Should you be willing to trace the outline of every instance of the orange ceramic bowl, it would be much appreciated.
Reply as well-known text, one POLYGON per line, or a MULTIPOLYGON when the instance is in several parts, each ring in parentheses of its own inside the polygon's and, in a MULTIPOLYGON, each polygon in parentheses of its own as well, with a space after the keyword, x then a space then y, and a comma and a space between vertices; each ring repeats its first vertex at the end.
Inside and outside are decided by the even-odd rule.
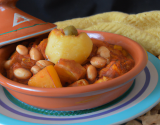
POLYGON ((5 61, 8 59, 15 49, 15 44, 9 45, 0 49, 0 84, 6 88, 14 97, 28 104, 39 108, 56 110, 67 111, 80 110, 93 108, 107 103, 117 98, 127 91, 129 89, 137 75, 144 69, 146 65, 148 60, 146 51, 137 43, 130 39, 120 35, 105 32, 91 31, 87 31, 79 30, 79 32, 86 32, 92 38, 101 39, 99 40, 107 41, 110 43, 119 45, 126 49, 130 54, 133 58, 135 62, 135 66, 128 72, 123 75, 106 82, 102 82, 102 83, 78 87, 74 87, 54 88, 38 88, 26 85, 21 84, 13 81, 7 78, 3 75, 5 71, 4 67, 3 66, 5 61))

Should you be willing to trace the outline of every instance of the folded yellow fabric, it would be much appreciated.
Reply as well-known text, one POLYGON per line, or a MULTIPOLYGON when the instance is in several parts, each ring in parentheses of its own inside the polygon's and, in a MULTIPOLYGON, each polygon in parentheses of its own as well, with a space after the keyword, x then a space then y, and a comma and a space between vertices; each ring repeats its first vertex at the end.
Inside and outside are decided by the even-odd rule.
POLYGON ((160 55, 160 11, 154 11, 146 12, 135 14, 128 14, 120 12, 112 11, 114 12, 107 12, 87 17, 79 18, 72 19, 63 21, 55 22, 55 23, 57 26, 57 28, 63 28, 69 25, 73 25, 74 26, 78 29, 90 30, 101 31, 109 32, 119 34, 127 37, 137 42, 141 45, 149 52, 156 56, 160 55))
POLYGON ((64 28, 69 25, 73 25, 78 29, 84 29, 94 25, 98 24, 102 22, 106 22, 119 21, 117 22, 124 20, 124 17, 125 19, 128 15, 128 14, 120 12, 117 12, 113 11, 115 12, 110 12, 102 13, 87 17, 79 18, 74 18, 76 19, 67 20, 54 23, 57 25, 57 28, 64 28))

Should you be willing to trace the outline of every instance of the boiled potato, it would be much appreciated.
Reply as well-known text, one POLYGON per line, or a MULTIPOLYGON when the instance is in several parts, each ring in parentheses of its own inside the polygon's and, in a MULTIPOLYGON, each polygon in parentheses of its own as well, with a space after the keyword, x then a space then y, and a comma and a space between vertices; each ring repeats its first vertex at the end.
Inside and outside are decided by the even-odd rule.
POLYGON ((82 63, 88 58, 92 50, 92 48, 93 44, 91 40, 87 34, 83 32, 77 35, 65 35, 61 30, 57 29, 53 29, 50 33, 48 39, 48 43, 46 47, 45 53, 49 60, 54 63, 57 63, 60 58, 72 60, 74 60, 79 63, 81 64, 82 63))

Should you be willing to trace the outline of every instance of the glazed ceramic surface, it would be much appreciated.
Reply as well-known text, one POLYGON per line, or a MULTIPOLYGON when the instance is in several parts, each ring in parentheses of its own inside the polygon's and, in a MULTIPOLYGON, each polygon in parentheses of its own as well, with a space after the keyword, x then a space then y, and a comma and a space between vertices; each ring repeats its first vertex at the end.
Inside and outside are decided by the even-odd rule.
POLYGON ((56 27, 54 24, 45 22, 24 12, 17 8, 16 7, 15 5, 17 0, 0 0, 0 17, 1 21, 0 26, 0 46, 3 46, 12 43, 29 38, 42 34, 46 33, 50 31, 56 27))
POLYGON ((76 116, 73 112, 67 111, 62 111, 64 115, 60 111, 48 111, 48 115, 45 110, 36 110, 39 112, 35 113, 36 109, 32 107, 28 108, 25 104, 25 108, 20 107, 13 103, 13 99, 12 101, 8 97, 4 90, 2 86, 0 85, 0 119, 0 124, 5 125, 9 125, 13 124, 18 125, 47 125, 45 124, 54 125, 60 124, 75 125, 98 125, 96 124, 105 125, 109 125, 113 124, 118 125, 122 124, 138 117, 142 115, 148 111, 156 105, 160 100, 160 90, 159 92, 160 84, 160 68, 159 66, 160 60, 154 56, 152 54, 148 53, 148 62, 146 66, 142 72, 136 77, 133 88, 129 91, 129 93, 124 96, 119 100, 120 96, 117 101, 117 99, 111 102, 99 107, 97 107, 93 109, 86 110, 80 113, 76 111, 76 116), (69 115, 65 115, 67 113, 68 114, 69 112, 69 115), (62 114, 61 115, 57 115, 58 112, 58 114, 62 114), (55 115, 54 116, 54 112, 56 113, 55 115))
POLYGON ((110 43, 119 45, 126 49, 131 55, 135 61, 135 67, 125 74, 119 77, 113 79, 109 81, 91 85, 78 87, 74 87, 54 88, 38 88, 25 85, 18 83, 8 79, 3 75, 5 71, 3 67, 4 62, 8 59, 10 55, 15 49, 14 45, 7 46, 0 49, 0 55, 4 55, 0 57, 0 68, 1 72, 0 77, 0 81, 1 85, 5 87, 14 97, 30 105, 41 108, 67 111, 72 110, 81 110, 85 109, 92 108, 102 105, 111 101, 122 95, 124 93, 129 89, 137 75, 144 69, 147 63, 147 54, 143 48, 138 44, 130 39, 127 38, 123 36, 105 32, 87 31, 79 30, 79 32, 85 32, 92 38, 98 39, 109 42, 110 43))
POLYGON ((13 124, 18 125, 44 125, 48 124, 51 125, 63 124, 72 125, 98 125, 96 124, 105 125, 112 125, 110 124, 119 125, 125 123, 142 115, 147 112, 157 104, 160 100, 160 90, 159 92, 160 84, 160 68, 159 66, 160 60, 152 54, 148 53, 148 62, 146 66, 142 72, 138 75, 134 81, 133 88, 129 89, 129 93, 125 94, 122 98, 120 97, 113 101, 102 106, 80 112, 60 111, 48 110, 48 112, 45 111, 47 110, 38 110, 34 107, 27 107, 26 105, 22 104, 25 107, 19 106, 12 101, 5 92, 2 86, 0 85, 0 119, 0 124, 9 125, 13 124))

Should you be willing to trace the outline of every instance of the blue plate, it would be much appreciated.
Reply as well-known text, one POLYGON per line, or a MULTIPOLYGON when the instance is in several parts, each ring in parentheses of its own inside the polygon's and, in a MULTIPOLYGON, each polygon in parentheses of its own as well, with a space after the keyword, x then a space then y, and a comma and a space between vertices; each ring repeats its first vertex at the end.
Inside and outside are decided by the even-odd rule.
POLYGON ((149 58, 147 65, 143 71, 139 74, 135 80, 135 83, 133 88, 131 92, 121 100, 116 103, 115 104, 97 111, 91 112, 90 113, 73 116, 55 116, 45 115, 33 112, 30 111, 20 107, 11 102, 6 96, 2 86, 0 86, 0 124, 5 125, 44 125, 48 124, 55 125, 59 124, 76 125, 95 125, 99 124, 103 125, 112 124, 121 124, 136 118, 137 117, 145 113, 159 103, 160 99, 160 80, 158 79, 160 76, 160 70, 159 63, 160 65, 160 60, 154 56, 152 54, 148 53, 148 60, 149 58))

